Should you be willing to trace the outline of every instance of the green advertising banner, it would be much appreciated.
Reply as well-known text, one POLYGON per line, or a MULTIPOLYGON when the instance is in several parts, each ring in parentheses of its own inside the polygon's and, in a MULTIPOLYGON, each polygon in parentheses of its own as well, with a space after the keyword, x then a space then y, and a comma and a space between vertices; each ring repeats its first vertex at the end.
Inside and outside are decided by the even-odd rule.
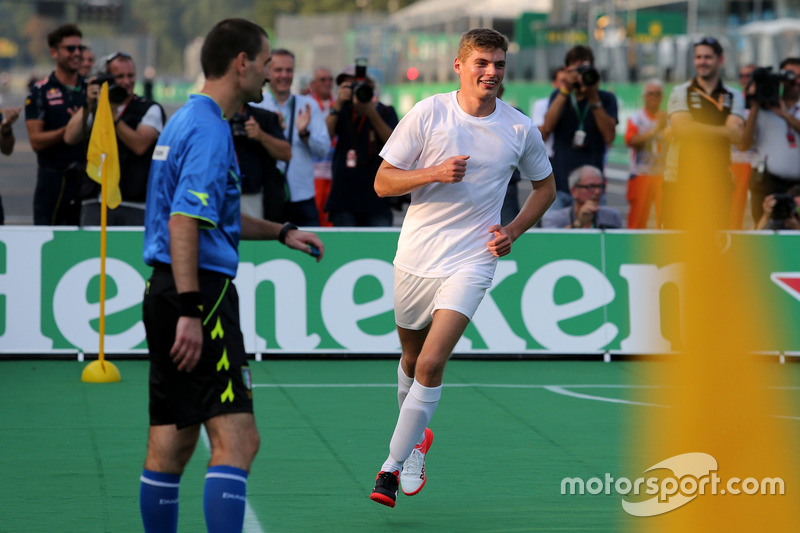
MULTIPOLYGON (((681 347, 680 302, 680 263, 670 262, 662 252, 677 235, 665 232, 531 231, 515 242, 512 253, 498 261, 495 279, 455 352, 462 354, 587 354, 598 353, 647 354, 669 353, 681 347)), ((249 353, 312 354, 398 354, 400 348, 392 316, 393 259, 398 235, 397 229, 379 230, 319 230, 328 250, 322 263, 274 242, 242 242, 239 271, 235 281, 240 297, 242 327, 249 353)), ((97 353, 99 342, 99 234, 97 230, 9 227, 0 229, 0 354, 46 355, 68 352, 97 353)), ((740 232, 720 235, 721 250, 744 250, 753 260, 746 283, 764 297, 757 309, 741 309, 742 313, 766 313, 776 328, 762 350, 787 352, 800 351, 800 303, 800 233, 740 232)), ((105 351, 110 354, 145 353, 146 345, 140 304, 150 269, 141 261, 142 233, 139 229, 110 229, 108 239, 105 351)), ((720 294, 738 287, 716 287, 720 294)))

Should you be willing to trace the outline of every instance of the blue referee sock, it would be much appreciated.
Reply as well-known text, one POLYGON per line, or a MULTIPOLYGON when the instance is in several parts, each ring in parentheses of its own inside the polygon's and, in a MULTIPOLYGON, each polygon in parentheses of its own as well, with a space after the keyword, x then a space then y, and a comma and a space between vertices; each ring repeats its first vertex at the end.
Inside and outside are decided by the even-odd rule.
POLYGON ((176 533, 178 520, 178 504, 180 475, 155 472, 144 469, 140 478, 140 507, 145 533, 176 533))
POLYGON ((246 501, 246 489, 248 473, 244 470, 230 466, 219 465, 209 467, 207 471, 204 492, 204 510, 208 533, 242 533, 246 501))

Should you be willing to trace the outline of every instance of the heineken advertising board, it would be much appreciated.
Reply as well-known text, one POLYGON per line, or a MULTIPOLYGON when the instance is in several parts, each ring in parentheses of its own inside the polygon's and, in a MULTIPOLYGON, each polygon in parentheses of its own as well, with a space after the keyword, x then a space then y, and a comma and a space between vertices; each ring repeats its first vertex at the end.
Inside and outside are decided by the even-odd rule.
MULTIPOLYGON (((680 264, 657 258, 675 234, 655 232, 530 231, 515 242, 512 253, 499 261, 494 282, 457 347, 459 354, 589 354, 606 352, 636 354, 667 353, 680 349, 680 264)), ((392 264, 398 233, 394 230, 319 231, 327 249, 322 263, 274 242, 243 242, 236 284, 240 297, 242 326, 247 352, 291 354, 399 354, 399 342, 393 321, 392 264)), ((8 227, 0 230, 0 353, 44 355, 67 352, 97 353, 99 342, 99 234, 97 230, 8 227)), ((743 313, 765 313, 774 318, 776 332, 762 348, 766 351, 800 351, 800 329, 792 326, 800 321, 800 234, 744 233, 723 234, 724 247, 744 247, 755 260, 749 283, 765 298, 758 309, 742 309, 743 313)), ((142 231, 111 229, 108 236, 105 352, 110 354, 145 353, 145 333, 141 318, 141 301, 150 269, 141 260, 142 231)), ((719 291, 737 290, 733 287, 718 287, 719 291)))

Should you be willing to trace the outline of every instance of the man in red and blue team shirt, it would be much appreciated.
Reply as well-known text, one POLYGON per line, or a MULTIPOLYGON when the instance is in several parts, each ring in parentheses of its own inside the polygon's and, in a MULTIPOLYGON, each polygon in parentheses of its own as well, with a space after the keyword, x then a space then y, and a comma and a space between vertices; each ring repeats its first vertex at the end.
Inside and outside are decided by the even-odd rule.
POLYGON ((66 24, 57 28, 48 35, 50 54, 56 62, 56 67, 49 77, 34 84, 26 100, 25 107, 26 124, 32 149, 37 153, 38 171, 33 203, 34 225, 78 225, 80 214, 80 190, 86 161, 84 148, 79 145, 67 145, 64 140, 65 129, 72 115, 84 105, 86 96, 86 80, 79 73, 84 47, 80 29, 74 24, 66 24))

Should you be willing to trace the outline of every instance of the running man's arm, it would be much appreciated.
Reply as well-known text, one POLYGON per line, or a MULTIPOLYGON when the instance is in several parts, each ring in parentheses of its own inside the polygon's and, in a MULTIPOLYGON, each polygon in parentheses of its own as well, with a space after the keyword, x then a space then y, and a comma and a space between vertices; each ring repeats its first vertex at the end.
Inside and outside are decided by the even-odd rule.
POLYGON ((531 182, 533 189, 524 204, 518 215, 505 227, 494 225, 488 231, 494 234, 496 238, 488 242, 488 249, 497 257, 501 257, 510 253, 512 243, 535 224, 544 214, 553 202, 556 196, 556 188, 553 173, 541 180, 531 182))
POLYGON ((383 161, 376 175, 374 187, 378 197, 388 197, 401 196, 428 184, 437 182, 444 183, 457 183, 462 181, 466 171, 467 161, 470 156, 466 155, 457 155, 449 158, 441 164, 428 168, 409 170, 403 170, 383 161))

